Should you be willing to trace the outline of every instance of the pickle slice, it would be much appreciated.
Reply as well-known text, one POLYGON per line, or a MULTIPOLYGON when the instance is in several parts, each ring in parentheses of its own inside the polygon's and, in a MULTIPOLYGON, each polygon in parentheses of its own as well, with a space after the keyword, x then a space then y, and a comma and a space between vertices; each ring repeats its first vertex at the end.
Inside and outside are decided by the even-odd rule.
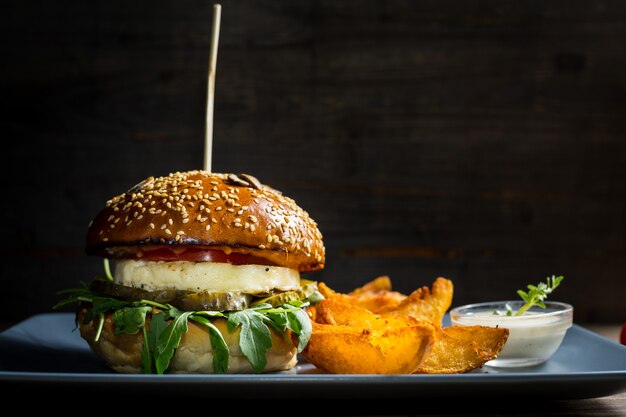
POLYGON ((252 307, 261 304, 268 303, 274 307, 278 307, 291 301, 301 299, 300 291, 288 291, 271 295, 260 299, 257 299, 249 305, 252 307))
POLYGON ((251 295, 238 292, 218 292, 202 291, 183 295, 172 300, 171 304, 180 309, 187 311, 200 311, 204 310, 215 311, 237 311, 246 309, 250 304, 252 297, 251 295))
POLYGON ((187 311, 199 311, 203 310, 220 311, 229 311, 242 310, 248 307, 252 298, 251 295, 238 292, 214 292, 206 291, 192 292, 184 290, 165 289, 150 291, 139 288, 126 286, 103 280, 94 280, 91 285, 91 290, 119 299, 127 301, 136 301, 145 300, 154 301, 160 303, 169 303, 182 310, 187 311))

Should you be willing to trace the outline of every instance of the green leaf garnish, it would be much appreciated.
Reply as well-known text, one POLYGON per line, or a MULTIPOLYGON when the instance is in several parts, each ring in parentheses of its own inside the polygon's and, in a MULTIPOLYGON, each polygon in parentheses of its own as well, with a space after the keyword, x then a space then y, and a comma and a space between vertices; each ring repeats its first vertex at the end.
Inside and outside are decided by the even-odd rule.
POLYGON ((206 318, 196 313, 190 316, 190 319, 198 323, 202 324, 208 328, 212 347, 214 352, 213 357, 213 365, 214 373, 219 374, 226 373, 228 369, 229 349, 219 329, 206 318))
POLYGON ((122 333, 135 334, 139 332, 139 330, 143 328, 145 324, 146 314, 152 310, 152 306, 145 306, 128 307, 124 307, 118 310, 113 313, 113 320, 115 324, 115 333, 118 335, 122 333))
POLYGON ((528 291, 518 290, 517 293, 526 303, 513 315, 517 316, 521 315, 533 306, 537 306, 541 308, 546 308, 544 301, 547 297, 550 294, 559 286, 564 277, 562 276, 554 276, 548 277, 545 283, 541 281, 537 286, 533 285, 527 285, 528 291))
POLYGON ((142 351, 142 365, 144 366, 143 373, 152 373, 156 372, 155 361, 157 354, 157 343, 160 337, 164 332, 167 327, 167 323, 166 318, 167 314, 163 313, 153 314, 150 321, 149 332, 144 337, 144 343, 147 339, 147 348, 144 344, 144 349, 142 351))
POLYGON ((157 374, 163 374, 169 365, 170 361, 174 354, 176 348, 179 346, 182 334, 187 332, 187 323, 188 317, 194 312, 184 312, 177 316, 158 337, 155 352, 155 366, 157 374))
POLYGON ((271 335, 269 329, 263 320, 263 316, 253 308, 230 313, 228 319, 228 329, 233 332, 236 328, 241 327, 241 331, 239 339, 239 344, 242 352, 257 373, 262 371, 267 363, 266 352, 272 345, 271 335))

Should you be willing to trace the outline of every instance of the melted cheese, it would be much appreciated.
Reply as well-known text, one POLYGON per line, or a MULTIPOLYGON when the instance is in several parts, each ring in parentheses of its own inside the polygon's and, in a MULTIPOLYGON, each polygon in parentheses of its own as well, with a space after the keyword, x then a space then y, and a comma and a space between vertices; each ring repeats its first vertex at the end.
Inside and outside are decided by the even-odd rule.
POLYGON ((161 261, 150 261, 125 259, 115 262, 114 282, 122 285, 140 288, 149 291, 161 289, 174 289, 198 291, 203 290, 225 292, 236 291, 253 294, 266 293, 276 289, 285 291, 300 288, 300 275, 297 270, 284 267, 255 265, 232 265, 228 263, 176 261, 171 262, 161 261))

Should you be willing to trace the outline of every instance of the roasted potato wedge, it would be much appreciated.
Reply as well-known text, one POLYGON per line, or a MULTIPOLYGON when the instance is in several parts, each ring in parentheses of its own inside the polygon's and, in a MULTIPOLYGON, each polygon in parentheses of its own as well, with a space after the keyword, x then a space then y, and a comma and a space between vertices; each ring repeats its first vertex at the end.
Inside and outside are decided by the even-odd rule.
POLYGON ((360 287, 356 288, 349 293, 348 294, 352 296, 356 296, 360 295, 364 293, 370 293, 382 291, 391 291, 391 281, 389 276, 380 276, 376 278, 360 287))
POLYGON ((330 288, 324 283, 318 283, 318 289, 326 299, 338 300, 342 302, 361 306, 373 312, 391 309, 398 306, 407 296, 398 292, 387 290, 381 288, 390 288, 389 277, 380 277, 347 294, 337 292, 330 288))
POLYGON ((414 317, 418 320, 440 325, 445 314, 452 302, 453 294, 453 285, 451 280, 439 277, 434 282, 432 286, 432 291, 426 286, 420 288, 416 290, 396 306, 387 307, 377 311, 377 313, 386 313, 405 314, 414 317))
POLYGON ((348 326, 358 328, 363 328, 381 331, 391 328, 413 326, 421 323, 416 319, 407 315, 385 314, 379 315, 372 312, 363 307, 334 300, 322 300, 316 307, 316 321, 321 324, 326 324, 338 326, 348 326))
POLYGON ((446 328, 436 327, 435 334, 435 342, 427 357, 419 368, 417 373, 436 374, 464 373, 483 366, 488 361, 496 358, 503 347, 509 335, 509 330, 505 328, 495 328, 480 326, 451 326, 446 328))
POLYGON ((410 374, 416 372, 429 352, 434 342, 434 326, 419 323, 406 326, 372 329, 356 326, 334 325, 313 323, 313 332, 307 346, 303 352, 303 356, 316 367, 328 373, 339 374, 410 374))
POLYGON ((482 366, 488 361, 496 358, 508 338, 508 329, 477 326, 441 328, 443 317, 452 303, 453 285, 449 279, 437 278, 432 285, 432 289, 425 286, 418 289, 408 296, 392 291, 390 278, 383 275, 346 294, 334 291, 324 283, 319 283, 318 288, 325 298, 308 312, 313 322, 313 334, 303 354, 307 360, 328 373, 413 373, 436 374, 464 373, 482 366))

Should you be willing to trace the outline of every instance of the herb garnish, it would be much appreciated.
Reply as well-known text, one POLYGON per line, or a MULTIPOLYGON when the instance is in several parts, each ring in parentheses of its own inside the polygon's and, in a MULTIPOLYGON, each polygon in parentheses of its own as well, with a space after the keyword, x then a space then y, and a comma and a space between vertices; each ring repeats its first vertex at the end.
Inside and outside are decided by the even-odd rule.
MULTIPOLYGON (((528 291, 518 290, 517 294, 526 302, 517 312, 513 312, 509 304, 506 305, 507 310, 506 315, 509 316, 515 315, 516 316, 520 316, 530 308, 534 306, 542 308, 546 308, 544 301, 547 297, 550 294, 559 286, 564 277, 552 275, 552 277, 547 277, 546 282, 541 282, 537 285, 527 285, 528 291)), ((500 314, 500 313, 494 310, 494 314, 500 314)))

